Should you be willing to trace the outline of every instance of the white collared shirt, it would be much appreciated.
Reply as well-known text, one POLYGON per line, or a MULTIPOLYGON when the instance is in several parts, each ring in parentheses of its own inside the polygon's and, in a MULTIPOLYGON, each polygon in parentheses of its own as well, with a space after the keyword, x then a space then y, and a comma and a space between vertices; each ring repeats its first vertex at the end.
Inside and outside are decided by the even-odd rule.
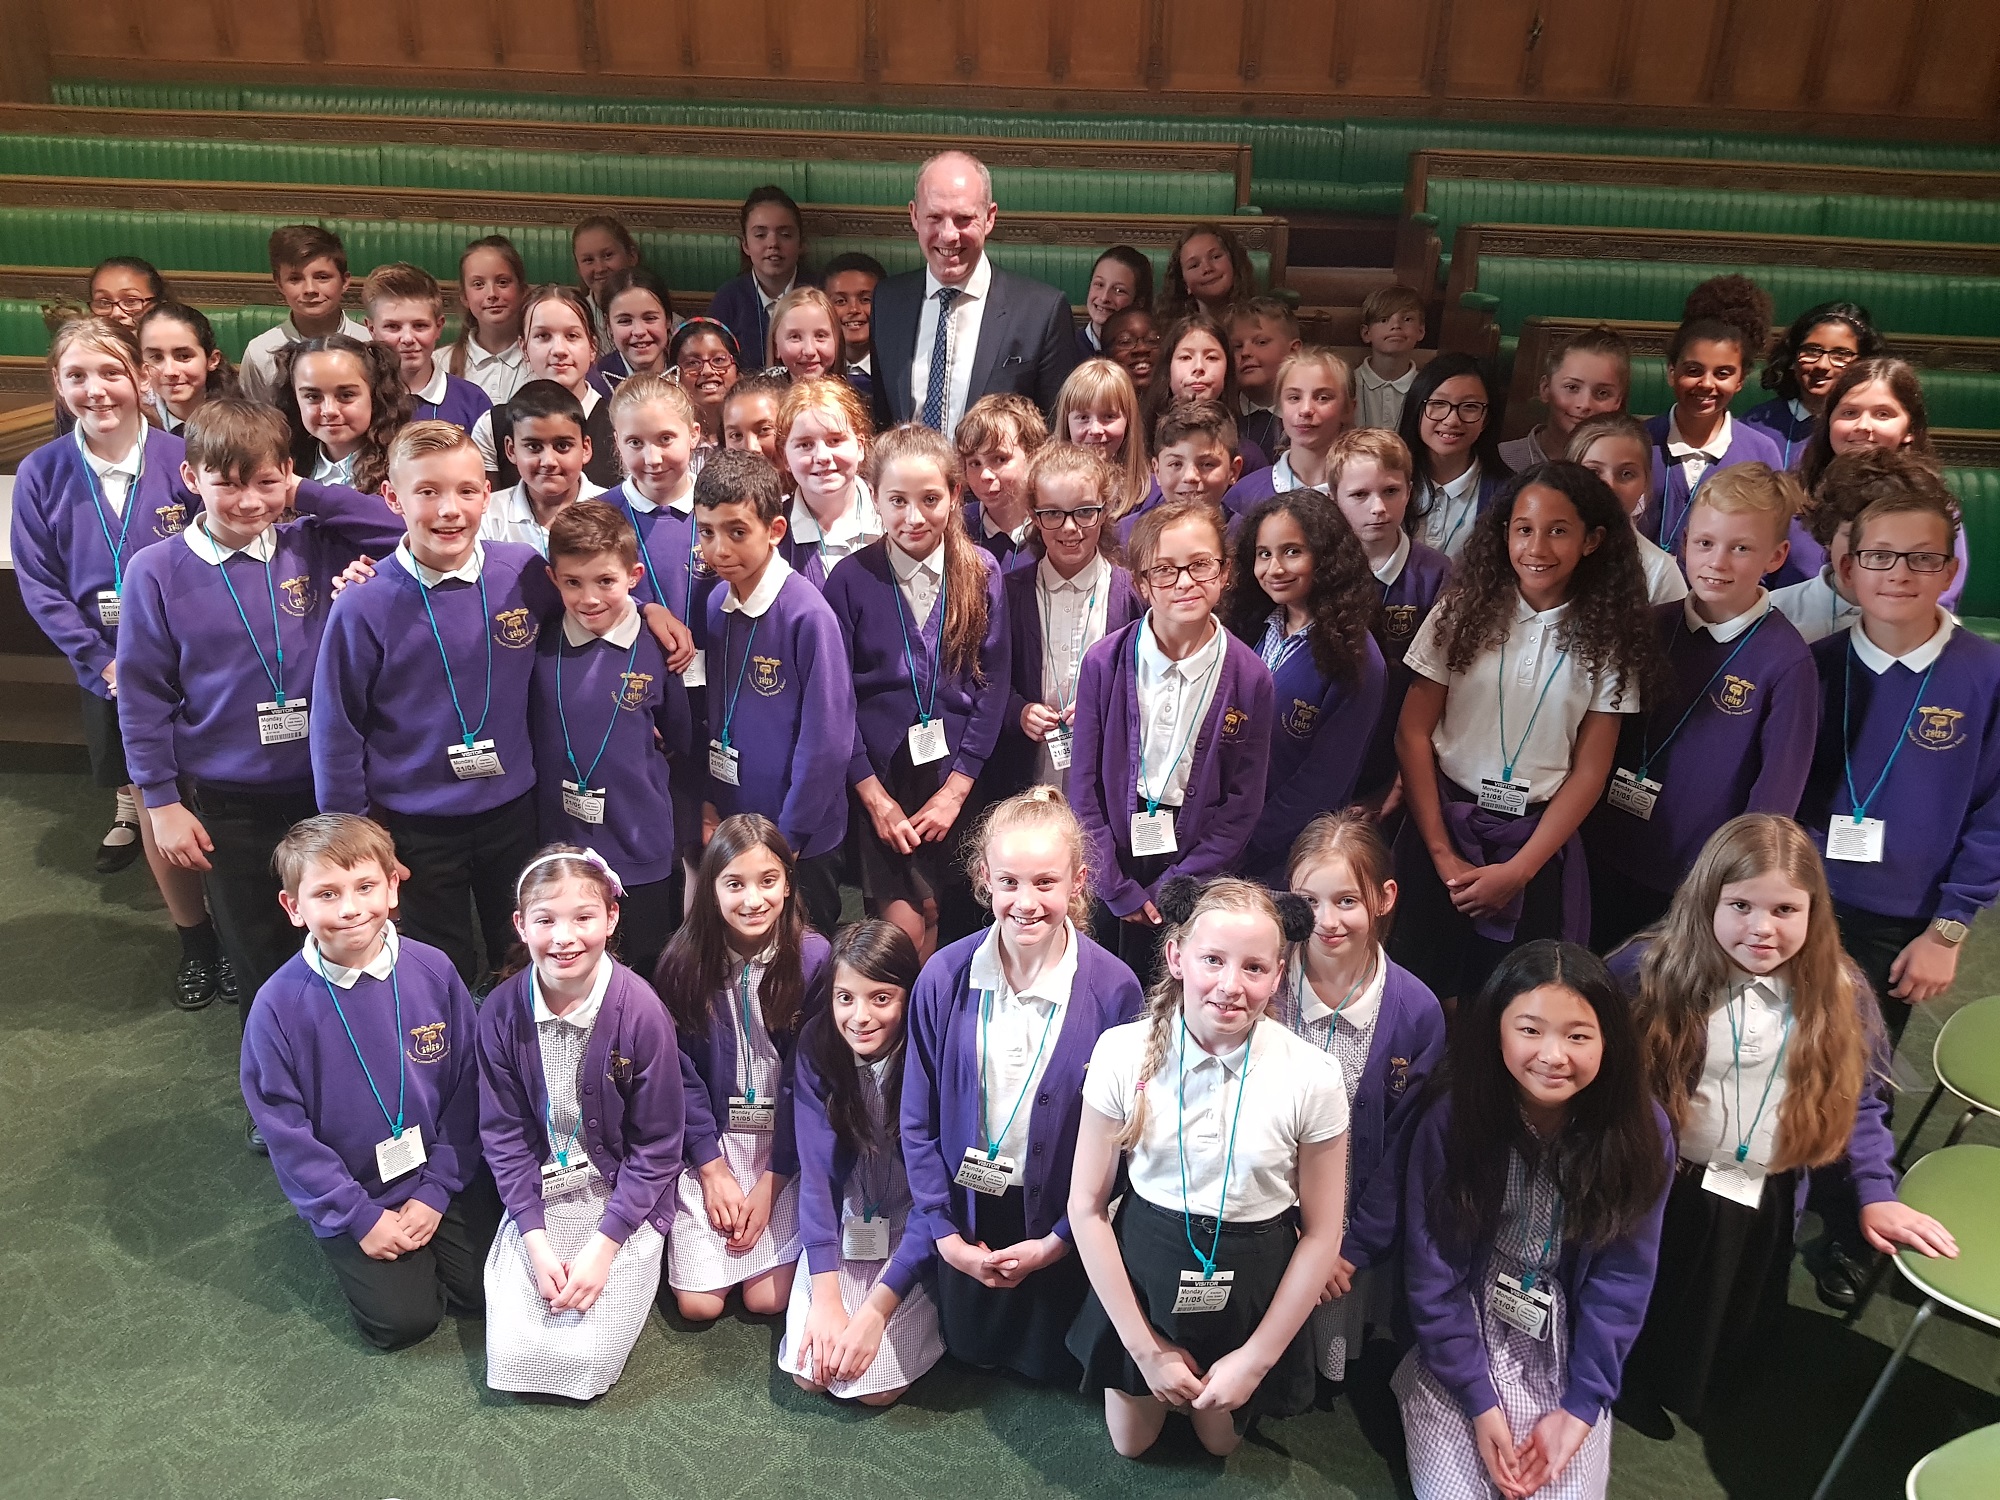
POLYGON ((1372 575, 1386 588, 1393 586, 1399 578, 1408 561, 1412 546, 1411 537, 1406 533, 1400 533, 1396 551, 1381 564, 1371 568, 1372 575))
POLYGON ((1680 435, 1677 425, 1677 412, 1670 410, 1667 432, 1666 452, 1668 461, 1682 465, 1685 486, 1691 494, 1710 470, 1721 462, 1733 439, 1733 417, 1726 412, 1715 434, 1705 446, 1698 448, 1691 445, 1680 435))
POLYGON ((856 477, 847 508, 824 532, 801 495, 794 494, 789 517, 789 531, 799 545, 816 545, 825 572, 829 574, 835 564, 884 534, 884 527, 866 481, 856 477))
POLYGON ((308 968, 334 986, 343 990, 352 989, 362 975, 381 981, 389 979, 399 958, 399 937, 394 921, 384 923, 381 947, 368 963, 358 968, 348 968, 325 959, 315 937, 308 935, 302 947, 302 957, 308 968))
POLYGON ((1274 494, 1280 495, 1297 490, 1312 490, 1324 494, 1331 493, 1326 482, 1309 486, 1299 479, 1290 463, 1288 453, 1279 456, 1271 465, 1274 494))
POLYGON ((1218 688, 1221 662, 1226 646, 1224 630, 1213 620, 1208 641, 1179 662, 1168 658, 1156 639, 1149 611, 1138 631, 1137 699, 1141 722, 1139 792, 1142 799, 1156 799, 1160 806, 1179 808, 1184 802, 1193 760, 1193 747, 1218 688))
POLYGON ((1695 606, 1695 602, 1691 593, 1683 600, 1683 618, 1690 633, 1708 632, 1716 642, 1726 644, 1737 639, 1765 616, 1773 606, 1773 595, 1760 588, 1756 600, 1748 610, 1727 620, 1712 623, 1702 619, 1695 606))
POLYGON ((983 538, 990 539, 1004 535, 1018 546, 1024 543, 1034 524, 1032 514, 1013 529, 1005 529, 995 524, 990 515, 982 505, 980 509, 983 538))
POLYGON ((1202 1049, 1179 1023, 1158 1072, 1138 1090, 1151 1024, 1146 1019, 1111 1028, 1098 1038, 1084 1080, 1085 1105, 1122 1126, 1143 1096, 1147 1102, 1143 1131, 1129 1158, 1130 1189, 1156 1207, 1206 1218, 1220 1214, 1227 1222, 1256 1222, 1276 1217, 1296 1205, 1299 1147, 1335 1139, 1348 1129, 1348 1103, 1337 1063, 1267 1016, 1253 1027, 1247 1057, 1241 1044, 1220 1058, 1202 1049), (1223 1175, 1232 1128, 1236 1139, 1225 1201, 1223 1175), (1181 1144, 1186 1150, 1184 1199, 1181 1144))
POLYGON ((531 989, 533 1020, 537 1026, 551 1022, 567 1025, 578 1031, 589 1032, 593 1027, 608 989, 614 966, 609 954, 602 954, 594 973, 591 988, 582 1002, 560 1017, 548 1006, 538 974, 531 969, 531 989))
POLYGON ((1429 546, 1455 560, 1465 544, 1476 518, 1481 467, 1476 458, 1463 475, 1442 485, 1424 483, 1431 497, 1431 508, 1422 519, 1423 539, 1429 546))
POLYGON ((1649 603, 1656 605, 1678 602, 1689 596, 1689 589, 1679 564, 1673 556, 1642 534, 1634 534, 1647 583, 1649 603))
MULTIPOLYGON (((1072 579, 1065 580, 1045 555, 1036 566, 1036 601, 1043 637, 1040 702, 1060 711, 1073 708, 1083 655, 1107 633, 1112 570, 1101 554, 1094 554, 1072 579)), ((1066 789, 1068 771, 1055 766, 1046 738, 1037 748, 1038 782, 1066 789)))
MULTIPOLYGON (((530 545, 546 559, 548 531, 537 519, 532 501, 524 482, 493 492, 478 532, 482 541, 509 542, 530 545)), ((606 492, 586 475, 580 475, 576 500, 594 499, 606 492)))
POLYGON ((843 355, 843 372, 850 377, 857 374, 869 376, 872 380, 872 350, 853 360, 845 360, 843 355))
POLYGON ((518 339, 498 352, 488 352, 473 338, 464 344, 464 378, 478 386, 496 406, 504 405, 527 380, 524 343, 518 339))
POLYGON ((572 648, 582 648, 596 641, 603 641, 621 650, 629 650, 641 630, 642 617, 638 608, 628 597, 626 609, 617 622, 601 634, 594 632, 572 613, 566 610, 563 619, 564 640, 572 648))
POLYGON ((998 923, 989 928, 969 967, 968 984, 979 996, 986 1022, 980 1028, 979 1066, 983 1071, 988 1118, 980 1128, 1000 1130, 1000 1153, 1021 1162, 1028 1156, 1030 1119, 1036 1092, 1052 1059, 1055 1041, 1063 1026, 1078 967, 1078 938, 1073 925, 1064 919, 1064 953, 1018 994, 1008 985, 1001 960, 998 923))
MULTIPOLYGON (((289 313, 281 323, 256 336, 247 344, 239 372, 239 393, 246 399, 272 403, 277 384, 277 356, 283 349, 305 341, 306 336, 298 331, 289 313)), ((372 342, 372 335, 366 325, 343 311, 337 332, 364 344, 372 342)))
POLYGON ((411 392, 412 402, 430 405, 435 410, 442 402, 448 392, 448 374, 443 360, 434 353, 431 378, 423 387, 411 392))
POLYGON ((941 541, 922 559, 912 557, 891 541, 886 548, 892 572, 911 616, 911 625, 920 629, 926 624, 941 593, 944 575, 945 547, 941 541))
POLYGON ((754 275, 750 279, 760 299, 767 324, 778 301, 795 289, 797 285, 797 272, 795 268, 785 287, 775 294, 768 294, 754 275))
POLYGON ((1454 677, 1446 670, 1440 639, 1443 611, 1432 611, 1412 641, 1404 661, 1417 674, 1449 686, 1444 711, 1431 737, 1441 772, 1464 790, 1477 793, 1482 779, 1501 779, 1506 754, 1515 754, 1514 780, 1529 783, 1528 802, 1536 805, 1554 796, 1569 775, 1576 733, 1586 711, 1634 713, 1641 709, 1637 690, 1629 690, 1614 704, 1620 678, 1613 671, 1593 680, 1574 654, 1563 654, 1557 638, 1567 604, 1537 614, 1519 599, 1503 648, 1483 648, 1463 674, 1454 677), (1504 700, 1506 747, 1501 746, 1501 706, 1504 700))
POLYGON ((1813 578, 1772 591, 1772 605, 1794 624, 1808 645, 1851 627, 1860 617, 1860 607, 1842 597, 1835 586, 1831 567, 1825 567, 1813 578))
POLYGON ((226 548, 214 540, 202 519, 198 517, 195 523, 184 528, 180 534, 190 551, 203 561, 218 567, 232 556, 245 555, 260 563, 268 564, 276 550, 276 528, 268 527, 242 548, 226 548))
POLYGON ((1303 944, 1295 949, 1286 979, 1289 993, 1294 997, 1296 1012, 1305 1026, 1323 1029, 1330 1018, 1358 1032, 1372 1025, 1379 1011, 1386 985, 1387 971, 1386 955, 1378 943, 1370 974, 1344 1006, 1339 995, 1329 1004, 1314 988, 1306 974, 1303 944))
POLYGON ((1688 1117, 1679 1140, 1679 1154, 1691 1163, 1736 1162, 1736 1150, 1754 1118, 1756 1127, 1749 1132, 1747 1164, 1764 1167, 1773 1159, 1790 1051, 1779 1057, 1791 1008, 1792 986, 1780 975, 1754 979, 1734 969, 1722 1003, 1709 1012, 1705 1056, 1700 1080, 1690 1097, 1688 1117))
POLYGON ((77 443, 85 462, 97 480, 104 501, 113 514, 122 517, 128 494, 140 477, 146 433, 142 425, 139 439, 125 455, 115 461, 100 458, 79 435, 77 443))
MULTIPOLYGON (((482 458, 485 468, 490 472, 499 472, 501 468, 501 456, 494 435, 495 412, 505 408, 497 406, 481 414, 475 423, 470 435, 482 458)), ((587 420, 602 399, 595 387, 586 383, 577 395, 587 420)), ((527 379, 542 378, 527 372, 527 379)))
POLYGON ((726 613, 741 613, 753 620, 761 618, 775 603, 785 582, 794 571, 781 554, 773 551, 757 583, 747 597, 739 599, 732 584, 728 589, 721 608, 726 613))
POLYGON ((1954 616, 1940 607, 1937 611, 1938 625, 1933 634, 1923 643, 1899 656, 1893 656, 1876 645, 1868 636, 1864 625, 1855 627, 1851 632, 1854 654, 1871 673, 1880 676, 1897 663, 1913 673, 1922 674, 1934 664, 1945 648, 1957 624, 1954 616))
MULTIPOLYGON (((951 307, 947 349, 948 371, 942 432, 948 436, 954 433, 970 402, 972 371, 990 291, 992 272, 991 260, 983 253, 951 307)), ((921 421, 930 377, 931 355, 936 335, 939 306, 936 295, 944 286, 927 266, 925 274, 925 300, 921 310, 911 374, 912 419, 921 421)))
POLYGON ((1355 366, 1357 400, 1354 427, 1375 427, 1395 430, 1399 426, 1405 399, 1417 373, 1415 362, 1395 381, 1380 377, 1364 359, 1355 366))
POLYGON ((397 561, 427 589, 436 587, 445 581, 454 579, 469 583, 477 583, 483 570, 484 556, 484 545, 476 540, 471 555, 457 568, 448 572, 440 572, 415 559, 407 536, 398 544, 394 555, 397 561))
POLYGON ((356 449, 338 460, 328 455, 322 445, 311 478, 316 482, 324 484, 334 484, 351 487, 354 479, 354 473, 360 450, 356 449))

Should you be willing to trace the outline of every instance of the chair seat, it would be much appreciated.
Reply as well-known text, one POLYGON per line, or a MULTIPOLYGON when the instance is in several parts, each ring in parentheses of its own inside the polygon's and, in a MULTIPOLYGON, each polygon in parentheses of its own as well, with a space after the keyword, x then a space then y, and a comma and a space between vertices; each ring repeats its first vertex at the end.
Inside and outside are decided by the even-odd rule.
POLYGON ((2000 1146, 1958 1145, 1931 1152, 1907 1171, 1897 1195, 1901 1202, 1941 1221, 1949 1228, 1960 1250, 1956 1259, 1931 1258, 1912 1248, 1901 1248, 1895 1261, 1902 1274, 1927 1296, 1990 1325, 2000 1328, 2000 1146))
POLYGON ((1934 1061, 1939 1078, 1952 1093, 1991 1112, 2000 1113, 2000 996, 1990 996, 1967 1005, 1949 1018, 1941 1030, 1934 1049, 1934 1061))
POLYGON ((1994 1424, 1958 1438, 1927 1455, 1912 1469, 1906 1484, 1907 1500, 1984 1500, 1993 1495, 2000 1472, 2000 1424, 1994 1424))

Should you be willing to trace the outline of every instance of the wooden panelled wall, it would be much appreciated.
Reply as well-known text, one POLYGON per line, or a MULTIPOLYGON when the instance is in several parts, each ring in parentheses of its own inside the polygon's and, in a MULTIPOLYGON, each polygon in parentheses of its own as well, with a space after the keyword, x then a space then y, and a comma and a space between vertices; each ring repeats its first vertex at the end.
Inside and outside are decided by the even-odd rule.
POLYGON ((1220 112, 1449 114, 1943 136, 2000 134, 2000 4, 1993 0, 442 0, 0 0, 8 24, 0 90, 31 98, 48 76, 139 76, 752 97, 1009 102, 1087 109, 1206 109, 1220 112))

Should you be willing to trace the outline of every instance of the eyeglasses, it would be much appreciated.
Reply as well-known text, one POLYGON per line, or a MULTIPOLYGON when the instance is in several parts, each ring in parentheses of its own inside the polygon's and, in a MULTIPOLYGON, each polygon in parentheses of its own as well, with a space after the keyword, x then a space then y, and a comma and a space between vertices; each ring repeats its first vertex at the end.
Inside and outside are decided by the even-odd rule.
POLYGON ((1090 505, 1068 510, 1051 508, 1033 510, 1032 515, 1039 528, 1045 531, 1060 531, 1067 522, 1073 521, 1079 530, 1087 530, 1097 525, 1104 514, 1106 507, 1099 505, 1090 505))
POLYGON ((1853 554, 1859 566, 1870 571, 1888 571, 1894 568, 1899 560, 1905 563, 1913 574, 1935 574, 1943 571, 1952 558, 1948 553, 1924 551, 1902 552, 1883 549, 1858 550, 1853 554))
POLYGON ((1421 409, 1423 416, 1437 423, 1455 413, 1461 422, 1470 424, 1482 421, 1489 410, 1489 403, 1479 400, 1468 400, 1455 403, 1434 397, 1425 401, 1421 409))
POLYGON ((114 298, 107 294, 98 294, 91 297, 90 306, 93 312, 103 314, 116 310, 130 314, 144 311, 154 305, 156 298, 132 294, 114 298))
POLYGON ((1169 589, 1176 585, 1183 573, 1191 581, 1198 584, 1212 582, 1221 575, 1223 564, 1219 558, 1204 555, 1184 564, 1159 563, 1146 568, 1141 575, 1150 586, 1157 589, 1169 589))
POLYGON ((1837 370, 1845 368, 1860 356, 1858 351, 1844 348, 1827 348, 1811 343, 1800 346, 1795 352, 1794 359, 1797 364, 1811 364, 1824 363, 1837 370))
POLYGON ((705 369, 725 371, 734 366, 736 360, 725 352, 704 357, 693 354, 685 354, 677 361, 678 367, 690 373, 697 373, 705 369))

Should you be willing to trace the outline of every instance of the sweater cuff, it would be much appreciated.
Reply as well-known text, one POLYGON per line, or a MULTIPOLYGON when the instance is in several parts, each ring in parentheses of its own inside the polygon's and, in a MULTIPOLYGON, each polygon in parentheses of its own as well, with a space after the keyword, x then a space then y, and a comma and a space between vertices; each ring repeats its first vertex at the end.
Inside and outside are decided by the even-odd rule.
POLYGON ((598 1232, 602 1234, 615 1245, 622 1247, 636 1226, 624 1215, 611 1212, 607 1210, 602 1217, 598 1226, 598 1232))
POLYGON ((1476 1421, 1478 1417, 1500 1405, 1497 1394, 1488 1374, 1483 1369, 1472 1383, 1460 1393, 1460 1402, 1468 1421, 1476 1421))
POLYGON ((1581 1392, 1571 1391, 1566 1392, 1560 1408, 1580 1420, 1588 1427, 1594 1427, 1604 1413, 1604 1404, 1581 1392))
POLYGON ((531 1204, 524 1205, 520 1212, 511 1214, 518 1230, 521 1234, 546 1229, 545 1206, 544 1202, 538 1194, 531 1204))
POLYGON ((419 1182, 410 1194, 410 1200, 421 1202, 441 1216, 448 1211, 451 1200, 451 1193, 442 1183, 426 1179, 419 1182))
POLYGON ((878 1284, 885 1287, 898 1298, 899 1303, 906 1300, 920 1273, 919 1264, 905 1264, 892 1259, 879 1279, 878 1284))
POLYGON ((837 1240, 827 1241, 809 1241, 803 1246, 809 1274, 815 1275, 838 1271, 840 1267, 840 1247, 837 1240))
POLYGON ((145 807, 149 809, 178 805, 182 802, 177 782, 170 780, 165 782, 144 784, 140 787, 145 807))
POLYGON ((364 1197, 360 1205, 346 1221, 338 1226, 340 1231, 359 1243, 371 1232, 385 1211, 364 1197))

